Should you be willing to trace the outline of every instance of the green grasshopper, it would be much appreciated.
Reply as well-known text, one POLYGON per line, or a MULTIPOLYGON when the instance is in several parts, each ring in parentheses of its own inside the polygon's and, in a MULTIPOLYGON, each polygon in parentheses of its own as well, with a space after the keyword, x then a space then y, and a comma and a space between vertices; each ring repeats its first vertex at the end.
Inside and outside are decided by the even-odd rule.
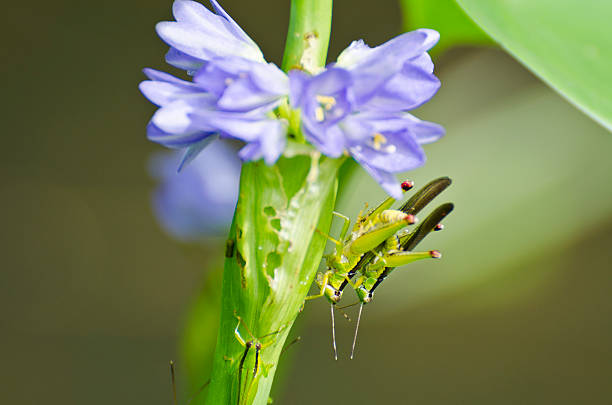
MULTIPOLYGON (((262 342, 263 339, 270 337, 279 333, 285 328, 283 327, 276 331, 257 338, 255 338, 241 317, 235 311, 234 315, 238 322, 234 332, 235 337, 241 345, 245 348, 240 358, 238 369, 238 379, 237 400, 236 404, 240 405, 249 395, 253 384, 258 374, 260 367, 260 351, 274 343, 273 339, 267 342, 262 342), (243 387, 243 374, 248 354, 253 348, 255 352, 254 357, 254 363, 252 371, 252 377, 250 382, 244 390, 243 387), (250 336, 250 340, 245 340, 240 333, 241 326, 245 329, 250 336), (245 395, 243 396, 243 390, 245 395)), ((177 396, 174 361, 170 361, 170 369, 173 398, 173 405, 178 405, 177 396)), ((209 379, 187 400, 186 405, 188 405, 210 384, 211 380, 209 379)), ((280 356, 290 347, 301 340, 300 335, 284 346, 280 356)), ((249 383, 249 373, 247 372, 244 383, 249 383)), ((262 368, 271 367, 262 363, 262 368)), ((228 358, 228 360, 234 361, 228 358)))
MULTIPOLYGON (((318 294, 306 297, 306 301, 324 296, 331 302, 332 332, 332 337, 335 359, 337 359, 337 353, 335 341, 334 305, 340 301, 343 289, 354 275, 356 266, 364 255, 403 228, 414 223, 415 219, 414 215, 408 214, 398 210, 389 209, 396 200, 392 198, 388 198, 365 216, 359 215, 349 236, 346 237, 350 224, 350 219, 344 215, 334 212, 335 215, 343 219, 344 223, 338 240, 326 235, 335 245, 334 252, 326 256, 327 270, 324 274, 318 273, 316 282, 320 289, 318 294)), ((401 187, 405 192, 413 186, 411 182, 403 182, 401 187)))
MULTIPOLYGON (((430 182, 405 203, 399 210, 389 210, 395 201, 392 197, 387 199, 376 208, 363 217, 360 213, 356 221, 351 234, 343 243, 327 236, 336 245, 333 254, 325 256, 328 269, 324 274, 319 273, 316 281, 320 289, 320 293, 306 298, 311 299, 325 296, 331 303, 330 307, 332 324, 332 339, 334 358, 337 359, 337 351, 335 341, 334 306, 340 301, 344 288, 349 284, 358 292, 363 280, 358 286, 350 281, 356 274, 365 272, 366 267, 370 273, 388 267, 396 267, 422 258, 433 257, 429 253, 425 255, 406 254, 392 249, 392 241, 397 239, 398 232, 416 221, 414 216, 419 212, 451 183, 450 178, 444 177, 430 182), (376 260, 377 265, 370 270, 370 263, 376 260), (387 259, 390 263, 387 267, 387 259)), ((333 213, 345 220, 340 236, 340 241, 344 240, 351 220, 341 214, 333 213)), ((412 182, 403 182, 401 187, 405 192, 413 187, 412 182)))
POLYGON ((430 258, 441 258, 441 253, 436 250, 421 252, 411 252, 430 232, 443 229, 440 223, 454 208, 453 203, 445 203, 438 207, 412 232, 400 232, 387 240, 382 252, 360 270, 361 274, 357 279, 354 284, 361 305, 359 311, 350 358, 353 358, 357 335, 362 312, 363 305, 372 302, 374 291, 395 268, 419 260, 430 258))
MULTIPOLYGON (((241 405, 241 398, 247 398, 248 398, 252 386, 258 374, 260 359, 260 351, 274 343, 274 339, 272 339, 267 342, 262 342, 262 339, 279 334, 284 328, 284 326, 278 330, 257 338, 251 332, 241 317, 235 313, 234 316, 237 318, 238 322, 234 331, 235 337, 245 349, 242 355, 239 363, 238 374, 237 405, 241 405), (245 393, 246 395, 242 397, 242 376, 246 358, 247 358, 249 352, 253 347, 255 351, 254 364, 252 372, 252 376, 251 383, 246 385, 245 393), (245 329, 251 338, 250 340, 246 341, 241 335, 239 330, 241 326, 245 329)), ((248 383, 249 376, 248 371, 245 378, 245 384, 248 383)), ((265 364, 261 367, 266 367, 265 364)))
MULTIPOLYGON (((441 177, 430 182, 423 187, 401 206, 399 210, 410 215, 416 215, 424 208, 438 195, 448 187, 452 182, 450 178, 446 177, 441 177)), ((375 248, 364 254, 356 266, 349 272, 348 277, 342 284, 339 289, 342 292, 354 275, 359 272, 378 256, 380 256, 380 252, 391 242, 382 243, 375 248)), ((406 191, 413 187, 412 182, 403 182, 401 187, 406 191), (404 184, 409 184, 410 188, 404 188, 404 184)), ((409 261, 403 264, 407 264, 411 261, 409 261)))

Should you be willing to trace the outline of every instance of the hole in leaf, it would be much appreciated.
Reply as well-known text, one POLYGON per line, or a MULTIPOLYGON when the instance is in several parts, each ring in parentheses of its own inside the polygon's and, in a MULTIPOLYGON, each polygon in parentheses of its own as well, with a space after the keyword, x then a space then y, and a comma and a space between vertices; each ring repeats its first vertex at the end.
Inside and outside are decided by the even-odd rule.
POLYGON ((267 256, 266 261, 266 269, 268 273, 270 276, 274 276, 274 270, 279 267, 280 267, 281 263, 281 257, 278 253, 274 252, 270 252, 267 256))
POLYGON ((267 207, 264 207, 264 212, 267 216, 271 217, 276 216, 276 211, 273 207, 269 206, 265 206, 267 207))
POLYGON ((243 269, 245 268, 246 262, 240 252, 241 251, 237 251, 236 254, 237 262, 239 266, 243 269))
POLYGON ((271 226, 278 231, 280 231, 281 227, 281 223, 280 219, 276 218, 277 219, 272 219, 270 222, 271 226))

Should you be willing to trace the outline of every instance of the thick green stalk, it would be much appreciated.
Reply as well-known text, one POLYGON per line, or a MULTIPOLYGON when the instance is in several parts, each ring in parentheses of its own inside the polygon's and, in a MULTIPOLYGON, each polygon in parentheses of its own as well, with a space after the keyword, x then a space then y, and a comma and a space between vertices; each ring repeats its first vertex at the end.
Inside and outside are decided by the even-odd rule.
POLYGON ((294 69, 303 69, 311 72, 315 72, 325 65, 331 29, 332 5, 332 0, 292 0, 289 26, 282 67, 285 72, 294 69))
MULTIPOLYGON (((330 226, 336 197, 338 169, 345 159, 329 159, 313 149, 310 154, 282 158, 273 166, 266 166, 262 161, 245 163, 242 168, 239 198, 228 242, 223 279, 220 327, 214 357, 212 374, 206 404, 267 404, 270 390, 283 346, 316 274, 327 241, 316 229, 327 232, 330 226), (236 336, 236 327, 241 337, 236 336)), ((325 64, 331 26, 332 0, 293 0, 283 66, 284 71, 299 68, 314 72, 325 64)))
POLYGON ((247 163, 243 166, 239 200, 226 254, 223 285, 221 319, 207 404, 266 404, 281 350, 292 325, 300 310, 316 273, 327 240, 314 229, 328 231, 336 195, 338 169, 343 160, 321 157, 317 151, 311 156, 283 158, 274 166, 267 166, 262 162, 247 163), (237 325, 244 341, 253 341, 253 346, 246 355, 239 384, 240 363, 245 353, 245 347, 234 334, 237 325), (255 376, 255 346, 258 342, 262 344, 255 376))

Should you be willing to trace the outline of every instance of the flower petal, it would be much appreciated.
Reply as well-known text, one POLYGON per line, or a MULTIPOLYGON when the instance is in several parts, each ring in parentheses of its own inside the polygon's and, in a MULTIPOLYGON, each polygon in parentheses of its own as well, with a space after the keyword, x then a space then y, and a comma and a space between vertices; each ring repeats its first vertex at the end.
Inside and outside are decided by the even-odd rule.
POLYGON ((411 133, 419 144, 426 144, 434 142, 440 139, 445 133, 444 128, 440 125, 432 122, 426 121, 421 120, 409 114, 405 114, 404 118, 411 121, 410 127, 409 128, 411 133))
POLYGON ((143 95, 153 103, 159 106, 163 106, 182 98, 192 96, 196 96, 202 93, 202 90, 192 84, 194 83, 184 82, 187 84, 176 84, 172 82, 154 81, 144 81, 139 84, 139 88, 143 95))
POLYGON ((302 121, 302 129, 306 138, 310 142, 320 151, 327 156, 336 158, 341 156, 344 152, 346 145, 344 134, 338 125, 334 125, 325 127, 313 125, 310 124, 306 121, 302 121))
POLYGON ((143 73, 151 80, 159 81, 178 84, 189 86, 191 86, 194 84, 191 82, 185 81, 165 72, 156 70, 151 68, 144 68, 143 73))
POLYGON ((379 90, 375 92, 374 96, 363 105, 363 108, 391 111, 409 110, 417 107, 430 100, 440 87, 440 82, 437 77, 417 66, 410 64, 405 64, 400 73, 395 75, 388 81, 379 90))
POLYGON ((259 88, 254 85, 251 80, 244 79, 235 82, 226 89, 221 97, 218 101, 218 106, 223 109, 233 111, 247 111, 264 106, 267 106, 271 111, 280 101, 279 96, 275 94, 267 93, 262 92, 259 88))
POLYGON ((354 78, 355 84, 353 88, 356 105, 362 105, 368 102, 388 80, 400 72, 405 64, 412 59, 425 68, 430 69, 427 60, 421 55, 434 45, 439 37, 438 32, 431 30, 417 30, 400 35, 375 48, 370 48, 362 42, 354 42, 344 51, 339 56, 337 66, 348 69, 354 78))
POLYGON ((234 56, 241 56, 248 59, 259 60, 263 60, 260 49, 253 47, 249 44, 239 40, 232 36, 227 32, 220 32, 215 29, 216 27, 196 25, 192 23, 184 22, 161 22, 156 25, 157 33, 167 44, 192 57, 206 61, 215 57, 234 56))
POLYGON ((168 104, 157 110, 152 119, 153 123, 164 132, 175 134, 189 133, 200 130, 207 131, 214 131, 214 129, 199 122, 194 121, 191 115, 194 111, 200 111, 206 108, 210 108, 210 99, 206 93, 198 98, 193 98, 188 100, 184 99, 179 99, 168 104))
POLYGON ((243 160, 250 161, 256 160, 263 158, 267 165, 271 165, 275 163, 282 153, 286 145, 286 128, 278 125, 269 125, 269 129, 266 131, 266 135, 260 137, 257 141, 250 142, 241 149, 238 156, 243 160))
MULTIPOLYGON (((228 24, 228 28, 239 38, 246 42, 251 43, 255 48, 259 49, 256 44, 241 28, 230 16, 218 3, 216 0, 209 0, 214 9, 217 14, 221 16, 226 20, 228 24)), ((261 58, 263 59, 263 54, 261 58)))
POLYGON ((179 172, 196 158, 200 152, 210 144, 214 140, 218 139, 218 135, 216 134, 207 137, 196 143, 190 145, 186 150, 179 164, 177 171, 179 172))
POLYGON ((172 47, 171 47, 166 54, 165 58, 166 62, 172 66, 185 70, 188 74, 192 75, 196 71, 206 64, 206 62, 200 59, 191 56, 172 47))
POLYGON ((184 148, 194 143, 196 143, 207 137, 211 136, 214 133, 203 131, 195 131, 190 133, 174 134, 170 134, 160 129, 151 121, 147 126, 147 138, 152 141, 163 145, 170 148, 184 148))
POLYGON ((430 55, 426 51, 418 56, 409 60, 408 63, 421 68, 424 71, 428 73, 433 73, 434 65, 430 55))
POLYGON ((212 12, 202 4, 195 1, 187 0, 175 0, 172 7, 173 16, 174 16, 177 22, 183 22, 192 23, 196 25, 209 26, 213 27, 219 32, 226 32, 227 28, 223 22, 223 18, 212 12))
POLYGON ((392 197, 396 199, 401 199, 403 194, 400 183, 396 179, 394 174, 370 166, 365 162, 355 158, 366 171, 371 175, 373 179, 377 181, 386 192, 392 197))
POLYGON ((153 210, 162 227, 172 235, 182 240, 198 240, 212 234, 226 233, 231 221, 238 194, 240 163, 233 149, 221 142, 214 142, 191 164, 179 174, 176 168, 178 162, 181 158, 180 153, 156 153, 150 161, 149 169, 152 176, 158 180, 159 184, 153 195, 153 210))
POLYGON ((286 96, 289 92, 289 81, 287 75, 273 63, 261 64, 263 63, 257 63, 252 65, 250 72, 251 79, 255 85, 261 89, 273 94, 286 96))
POLYGON ((259 117, 250 117, 241 113, 223 112, 219 111, 205 112, 198 111, 192 115, 193 120, 197 122, 198 126, 214 128, 223 134, 227 136, 249 142, 265 136, 269 132, 278 132, 279 128, 283 129, 286 136, 286 128, 285 124, 278 120, 259 117))
POLYGON ((425 153, 407 130, 402 132, 390 133, 383 134, 385 142, 381 147, 375 148, 368 144, 358 145, 350 148, 351 155, 360 161, 366 162, 371 167, 395 173, 414 169, 421 166, 425 163, 425 153))

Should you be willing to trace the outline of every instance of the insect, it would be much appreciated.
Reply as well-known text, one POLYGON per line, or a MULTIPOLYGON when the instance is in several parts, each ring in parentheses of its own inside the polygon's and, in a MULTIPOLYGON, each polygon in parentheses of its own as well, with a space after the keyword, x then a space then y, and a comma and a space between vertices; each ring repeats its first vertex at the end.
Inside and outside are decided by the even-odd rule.
MULTIPOLYGON (((371 301, 373 291, 388 274, 390 270, 382 277, 386 268, 394 268, 416 260, 433 257, 431 253, 421 254, 412 253, 402 246, 402 241, 409 240, 411 233, 401 230, 416 222, 415 215, 419 212, 440 193, 452 183, 448 177, 443 177, 430 182, 420 190, 398 210, 389 210, 396 199, 388 198, 377 207, 364 216, 360 212, 350 235, 346 237, 350 223, 346 216, 336 213, 344 222, 338 241, 327 236, 335 245, 334 252, 326 256, 327 270, 324 274, 318 273, 316 282, 320 289, 320 293, 305 298, 312 299, 324 296, 329 300, 332 324, 332 343, 335 360, 337 358, 337 351, 335 339, 334 306, 340 301, 344 289, 350 284, 359 294, 365 290, 371 301), (375 287, 368 282, 374 278, 371 276, 376 276, 374 283, 381 277, 375 287), (351 279, 358 273, 362 274, 354 284, 351 279)), ((413 187, 413 182, 402 182, 402 190, 407 191, 413 187)), ((361 316, 361 307, 357 327, 361 316)))
MULTIPOLYGON (((238 374, 237 405, 241 405, 241 398, 249 398, 250 388, 251 388, 258 374, 260 366, 260 351, 273 344, 275 339, 272 339, 262 344, 262 339, 273 336, 281 332, 285 327, 281 327, 279 330, 264 335, 258 338, 255 337, 241 317, 235 313, 234 316, 237 318, 238 322, 234 331, 234 334, 236 338, 245 349, 239 361, 238 374), (242 382, 243 378, 242 377, 245 364, 249 351, 254 348, 255 351, 254 364, 252 372, 252 376, 250 384, 246 388, 245 396, 243 397, 242 382), (250 340, 246 341, 241 335, 239 330, 241 326, 247 331, 250 337, 250 340)), ((247 372, 245 379, 245 385, 249 380, 249 373, 247 372)))
MULTIPOLYGON (((335 340, 334 305, 340 301, 344 289, 356 272, 355 266, 359 264, 364 254, 382 243, 401 229, 415 222, 415 216, 398 210, 389 209, 396 200, 392 198, 388 198, 377 207, 364 216, 360 213, 348 238, 347 235, 350 224, 350 218, 336 212, 332 213, 344 221, 338 240, 325 235, 335 245, 333 253, 325 256, 327 271, 317 275, 316 282, 320 289, 319 293, 306 297, 306 301, 324 296, 330 301, 330 305, 332 324, 332 339, 335 360, 337 357, 337 352, 335 340)), ((403 182, 401 187, 405 192, 413 186, 411 182, 403 182)))
POLYGON ((386 241, 382 252, 361 269, 361 274, 354 284, 361 305, 359 311, 350 358, 353 358, 357 335, 362 312, 364 304, 372 302, 374 291, 394 269, 418 260, 429 258, 441 258, 441 253, 436 250, 421 252, 411 252, 430 232, 443 229, 440 223, 454 208, 453 203, 446 203, 436 208, 413 232, 398 233, 386 241))
MULTIPOLYGON (((236 397, 236 404, 239 405, 247 398, 260 369, 260 351, 273 344, 274 339, 264 343, 261 340, 279 333, 285 328, 283 327, 276 331, 265 335, 259 338, 255 338, 241 317, 234 312, 234 316, 238 319, 238 323, 234 331, 235 337, 245 349, 240 358, 238 369, 238 385, 236 397), (243 395, 243 389, 242 384, 243 378, 243 374, 248 355, 252 348, 255 350, 255 354, 254 363, 251 381, 243 395), (247 341, 242 337, 239 330, 241 326, 247 331, 251 339, 247 341)), ((173 405, 178 405, 175 377, 175 370, 174 361, 170 361, 170 369, 173 399, 173 405)), ((209 379, 187 400, 186 405, 188 405, 210 384, 211 380, 209 379)), ((300 341, 302 337, 298 336, 285 345, 279 356, 280 357, 294 344, 300 341)), ((247 372, 245 384, 249 379, 249 375, 247 372)), ((230 358, 225 358, 233 363, 234 360, 230 358)))

